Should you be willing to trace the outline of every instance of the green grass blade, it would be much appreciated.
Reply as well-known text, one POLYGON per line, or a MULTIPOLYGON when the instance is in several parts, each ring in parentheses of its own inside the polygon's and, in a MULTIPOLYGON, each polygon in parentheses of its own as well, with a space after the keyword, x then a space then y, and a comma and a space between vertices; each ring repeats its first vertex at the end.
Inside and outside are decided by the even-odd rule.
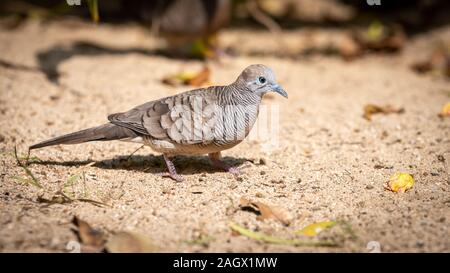
POLYGON ((92 20, 96 23, 100 22, 99 21, 98 0, 89 0, 87 1, 88 5, 92 20))
POLYGON ((80 174, 76 174, 69 177, 64 184, 63 189, 63 191, 64 193, 72 198, 74 197, 75 193, 73 188, 75 184, 81 178, 80 174), (72 193, 70 193, 68 189, 69 187, 72 188, 72 193))
POLYGON ((17 150, 15 146, 14 151, 14 155, 17 163, 21 168, 25 170, 26 174, 30 177, 32 181, 31 184, 32 184, 37 187, 42 188, 43 188, 42 186, 32 172, 22 163, 17 154, 17 150))
POLYGON ((256 240, 274 244, 286 245, 299 246, 322 247, 335 247, 339 245, 336 242, 330 241, 305 241, 294 239, 289 239, 276 237, 261 233, 252 231, 236 224, 231 222, 229 225, 231 229, 246 237, 256 240))

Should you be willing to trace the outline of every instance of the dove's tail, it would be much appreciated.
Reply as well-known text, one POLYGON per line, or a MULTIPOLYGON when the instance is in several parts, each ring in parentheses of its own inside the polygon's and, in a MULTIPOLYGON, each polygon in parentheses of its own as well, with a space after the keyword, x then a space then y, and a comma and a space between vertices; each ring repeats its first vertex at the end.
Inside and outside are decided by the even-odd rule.
POLYGON ((61 144, 75 144, 87 142, 92 141, 102 141, 115 140, 129 138, 134 138, 138 136, 135 132, 127 128, 122 127, 109 123, 103 125, 79 131, 68 134, 50 139, 36 144, 29 147, 30 150, 44 147, 49 146, 61 144))

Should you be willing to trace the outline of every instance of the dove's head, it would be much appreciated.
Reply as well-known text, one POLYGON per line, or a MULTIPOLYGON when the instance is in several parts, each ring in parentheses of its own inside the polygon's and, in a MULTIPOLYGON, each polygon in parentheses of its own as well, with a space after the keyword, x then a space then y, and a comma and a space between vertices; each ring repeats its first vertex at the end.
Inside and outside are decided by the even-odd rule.
POLYGON ((274 92, 278 93, 287 99, 288 95, 287 92, 276 82, 275 76, 272 70, 268 67, 264 65, 260 64, 256 64, 247 67, 239 76, 237 81, 241 84, 245 85, 248 91, 262 96, 268 92, 274 92))

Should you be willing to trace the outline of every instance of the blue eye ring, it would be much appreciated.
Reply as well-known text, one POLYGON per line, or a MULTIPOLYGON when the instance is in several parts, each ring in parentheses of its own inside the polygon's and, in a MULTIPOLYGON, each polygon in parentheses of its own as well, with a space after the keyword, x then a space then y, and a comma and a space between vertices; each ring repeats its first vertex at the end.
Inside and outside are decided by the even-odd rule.
POLYGON ((266 83, 266 78, 264 77, 259 77, 258 79, 259 83, 264 84, 266 83))

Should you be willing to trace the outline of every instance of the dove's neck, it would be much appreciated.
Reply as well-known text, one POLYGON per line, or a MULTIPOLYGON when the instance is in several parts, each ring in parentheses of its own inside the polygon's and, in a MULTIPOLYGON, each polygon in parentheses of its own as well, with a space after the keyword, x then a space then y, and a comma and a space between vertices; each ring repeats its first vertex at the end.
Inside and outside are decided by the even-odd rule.
POLYGON ((253 93, 248 90, 242 90, 242 85, 236 84, 232 84, 227 86, 221 87, 223 88, 219 93, 219 104, 223 111, 224 115, 225 128, 233 128, 235 129, 224 133, 231 133, 232 135, 226 137, 226 139, 234 139, 235 135, 243 136, 238 138, 238 142, 243 140, 243 137, 246 137, 255 123, 259 113, 259 108, 261 101, 261 96, 253 93))
POLYGON ((223 91, 220 95, 221 105, 232 105, 251 106, 251 105, 255 106, 259 106, 262 98, 260 94, 256 94, 248 90, 242 89, 248 87, 242 87, 242 85, 235 83, 224 87, 223 91))

